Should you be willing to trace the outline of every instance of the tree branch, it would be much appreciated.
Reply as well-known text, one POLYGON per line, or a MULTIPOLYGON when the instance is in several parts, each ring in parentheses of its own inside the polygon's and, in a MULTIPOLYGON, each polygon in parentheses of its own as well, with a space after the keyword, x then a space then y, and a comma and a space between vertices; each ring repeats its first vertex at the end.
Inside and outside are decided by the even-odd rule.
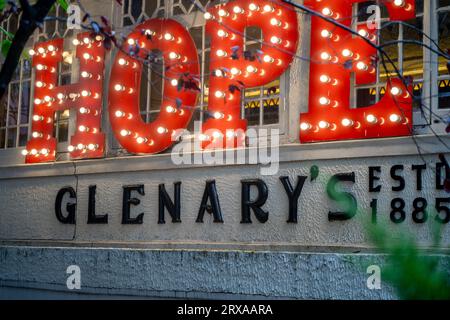
POLYGON ((54 4, 57 0, 39 0, 35 5, 31 6, 27 0, 20 0, 24 14, 20 22, 19 27, 12 41, 11 49, 10 49, 1 69, 0 74, 0 101, 2 101, 7 90, 8 86, 19 63, 20 58, 28 40, 32 35, 38 26, 43 23, 44 19, 47 15, 54 4))

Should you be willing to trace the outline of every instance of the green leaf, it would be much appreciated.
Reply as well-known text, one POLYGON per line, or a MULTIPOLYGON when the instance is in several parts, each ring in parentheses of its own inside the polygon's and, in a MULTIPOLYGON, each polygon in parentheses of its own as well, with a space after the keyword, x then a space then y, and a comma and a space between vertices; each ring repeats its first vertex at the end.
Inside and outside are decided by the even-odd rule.
POLYGON ((67 12, 68 10, 69 4, 67 0, 57 0, 58 4, 67 12))
POLYGON ((0 0, 0 11, 4 9, 6 5, 6 0, 0 0))
POLYGON ((318 177, 319 175, 319 171, 320 171, 318 166, 317 165, 313 165, 310 169, 310 171, 311 181, 315 181, 318 177))
POLYGON ((7 39, 3 41, 2 40, 1 47, 1 51, 4 57, 6 57, 11 47, 12 43, 13 42, 7 39))

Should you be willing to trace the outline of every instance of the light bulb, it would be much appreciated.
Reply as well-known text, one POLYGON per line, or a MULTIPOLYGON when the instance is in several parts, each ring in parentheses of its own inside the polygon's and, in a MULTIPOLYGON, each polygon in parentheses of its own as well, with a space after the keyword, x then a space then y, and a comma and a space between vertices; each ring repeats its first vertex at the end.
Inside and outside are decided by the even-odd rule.
POLYGON ((69 145, 67 149, 69 152, 73 152, 75 149, 75 147, 71 145, 69 145))
POLYGON ((36 83, 36 87, 39 88, 45 87, 45 83, 41 81, 37 81, 36 83))
POLYGON ((97 145, 92 143, 87 146, 88 150, 93 151, 97 149, 97 145))
POLYGON ((224 57, 228 54, 223 50, 220 49, 216 51, 216 55, 220 57, 224 57))
POLYGON ((130 39, 127 40, 127 43, 130 45, 134 45, 136 43, 135 40, 130 38, 130 39))
POLYGON ((79 110, 80 113, 83 114, 87 114, 91 111, 89 109, 85 107, 81 107, 79 110))
POLYGON ((167 131, 167 128, 163 127, 158 127, 157 130, 158 133, 161 134, 167 133, 168 129, 167 131))
POLYGON ((341 123, 342 123, 342 124, 344 127, 348 127, 353 126, 354 122, 352 120, 345 118, 344 118, 341 123))
POLYGON ((247 72, 251 73, 255 73, 257 72, 257 68, 251 65, 249 65, 248 67, 247 65, 247 69, 246 67, 247 72))
POLYGON ((82 125, 80 125, 78 129, 79 129, 80 132, 87 132, 88 130, 88 128, 86 126, 82 125))
POLYGON ((77 39, 73 39, 72 41, 73 45, 77 46, 81 44, 81 42, 77 39))
POLYGON ((326 16, 331 16, 333 13, 331 9, 327 7, 326 7, 322 10, 322 14, 326 16))
POLYGON ((263 61, 267 63, 272 63, 274 62, 274 58, 270 57, 272 56, 266 55, 263 57, 263 61))
POLYGON ((213 15, 211 13, 207 12, 204 14, 204 18, 207 20, 209 20, 213 19, 213 15))
POLYGON ((181 58, 180 57, 180 55, 174 52, 170 52, 169 54, 169 58, 173 60, 181 58))
POLYGON ((119 118, 122 117, 126 116, 124 115, 126 114, 122 111, 119 110, 115 112, 115 116, 119 118))
POLYGON ((242 72, 240 70, 234 67, 230 69, 230 71, 232 75, 238 75, 242 72))
POLYGON ((319 100, 319 103, 322 105, 329 105, 331 103, 330 99, 329 99, 325 97, 321 97, 319 100))
POLYGON ((221 17, 225 17, 229 15, 229 14, 226 10, 222 9, 221 8, 218 12, 218 15, 221 17))
POLYGON ((218 69, 217 68, 214 72, 215 76, 218 77, 224 77, 224 74, 222 70, 218 69))
POLYGON ((144 143, 148 140, 146 138, 142 137, 137 137, 136 140, 137 143, 140 144, 144 143))
POLYGON ((249 6, 249 10, 251 11, 255 11, 259 10, 259 6, 254 3, 251 3, 249 6))
POLYGON ((169 33, 165 33, 164 38, 165 40, 170 41, 174 40, 174 36, 173 35, 169 33))
POLYGON ((124 86, 120 84, 116 84, 114 87, 115 91, 124 91, 125 89, 125 87, 124 86))
POLYGON ((38 151, 35 149, 33 149, 30 151, 31 155, 37 155, 38 151))
POLYGON ((274 8, 270 5, 266 4, 268 5, 266 5, 263 7, 263 11, 266 13, 273 12, 274 10, 274 8))
POLYGON ((370 114, 369 115, 368 114, 366 118, 367 122, 368 122, 372 124, 374 124, 378 122, 378 120, 374 115, 370 114))
POLYGON ((391 114, 389 118, 391 122, 396 123, 400 122, 401 121, 401 117, 397 114, 391 114))
POLYGON ((306 131, 311 129, 312 128, 311 124, 303 122, 303 123, 300 124, 300 128, 302 131, 306 131))
POLYGON ((81 73, 81 77, 84 78, 91 78, 92 76, 92 74, 86 71, 84 71, 81 73))
POLYGON ((128 63, 126 59, 122 58, 121 57, 118 61, 119 65, 124 66, 124 65, 128 65, 128 63))
POLYGON ((37 121, 35 122, 40 121, 41 121, 45 118, 43 116, 35 115, 33 117, 33 121, 37 121))
POLYGON ((84 150, 85 148, 85 146, 81 143, 80 142, 77 146, 77 149, 80 150, 84 150))
POLYGON ((329 76, 325 75, 321 75, 320 78, 320 82, 325 83, 329 83, 331 82, 331 78, 329 76))
POLYGON ((328 122, 324 121, 320 121, 319 124, 319 128, 321 129, 325 129, 330 127, 330 124, 328 122))
POLYGON ((170 113, 176 113, 177 109, 172 106, 167 106, 166 109, 167 112, 170 113))
POLYGON ((357 69, 363 71, 364 71, 368 70, 368 66, 363 62, 358 62, 357 65, 357 69))
POLYGON ((332 37, 332 33, 329 31, 325 29, 321 31, 321 36, 324 38, 330 38, 332 37))
POLYGON ((41 149, 40 153, 45 156, 47 156, 49 154, 49 150, 45 148, 41 149))
POLYGON ((217 31, 217 33, 219 37, 227 37, 228 35, 229 34, 225 31, 221 29, 217 31))
POLYGON ((331 60, 331 56, 330 54, 326 52, 322 52, 321 55, 321 59, 324 60, 331 60))
POLYGON ((212 135, 214 137, 212 138, 219 139, 221 136, 222 138, 222 136, 221 132, 217 131, 214 131, 212 135))
POLYGON ((219 98, 223 98, 225 97, 225 93, 222 91, 216 91, 215 94, 216 97, 219 98))
POLYGON ((369 33, 364 29, 360 29, 358 32, 358 33, 360 36, 365 37, 367 38, 369 35, 369 33))
POLYGON ((123 137, 131 135, 131 132, 128 130, 123 129, 120 131, 120 135, 123 137))
POLYGON ((272 36, 270 40, 271 42, 271 43, 275 44, 279 44, 283 41, 281 39, 276 36, 272 36))
POLYGON ((399 7, 403 7, 405 5, 405 1, 403 0, 394 0, 394 5, 399 7))
POLYGON ((281 21, 277 20, 279 19, 273 18, 270 20, 270 24, 273 26, 280 26, 282 25, 281 21))
POLYGON ((172 79, 171 81, 171 85, 174 86, 178 86, 178 80, 176 79, 172 79))
POLYGON ((351 57, 353 56, 353 52, 348 49, 344 49, 342 52, 342 55, 345 57, 351 57))
POLYGON ((402 90, 398 87, 392 87, 390 92, 391 92, 392 95, 396 96, 401 94, 402 92, 402 90))
POLYGON ((233 12, 237 14, 241 14, 245 12, 244 11, 241 7, 237 6, 236 6, 233 8, 233 12))
POLYGON ((222 119, 224 118, 224 114, 220 112, 215 112, 214 114, 214 118, 218 120, 221 119, 222 119))
POLYGON ((31 48, 28 52, 30 56, 32 56, 36 55, 36 51, 32 49, 31 48))

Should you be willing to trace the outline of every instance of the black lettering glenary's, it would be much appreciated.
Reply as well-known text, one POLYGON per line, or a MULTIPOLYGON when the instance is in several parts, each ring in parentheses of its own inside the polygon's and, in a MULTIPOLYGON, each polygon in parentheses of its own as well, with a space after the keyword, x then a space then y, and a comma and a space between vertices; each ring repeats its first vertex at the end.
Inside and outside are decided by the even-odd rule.
MULTIPOLYGON (((260 223, 266 223, 269 219, 269 212, 263 209, 269 197, 269 190, 267 184, 261 179, 241 180, 241 224, 252 224, 252 213, 260 223), (252 195, 252 188, 258 193, 252 195)), ((349 173, 339 173, 330 178, 327 184, 327 196, 346 209, 345 211, 328 212, 328 221, 342 221, 351 219, 358 213, 358 200, 350 193, 337 190, 341 183, 357 183, 355 172, 349 173)), ((158 224, 165 224, 165 211, 169 213, 172 223, 181 223, 181 202, 182 182, 175 182, 173 201, 168 193, 164 184, 159 184, 158 224)), ((205 186, 204 193, 200 203, 196 223, 203 223, 205 213, 212 215, 215 223, 224 223, 224 220, 218 194, 215 180, 207 180, 205 186)), ((61 189, 56 196, 55 209, 56 218, 63 224, 76 224, 77 193, 72 187, 68 186, 61 189)), ((143 224, 144 212, 132 217, 131 206, 139 206, 141 201, 137 196, 145 196, 145 186, 141 185, 123 186, 122 217, 122 225, 143 224)), ((278 201, 288 201, 289 206, 287 223, 298 223, 299 209, 299 200, 308 176, 298 176, 295 190, 292 185, 290 177, 283 176, 279 178, 287 197, 278 201)), ((88 224, 108 224, 108 214, 96 215, 96 186, 92 184, 89 188, 88 207, 88 224)), ((391 190, 397 193, 404 191, 407 183, 404 176, 405 165, 393 165, 390 170, 389 174, 392 181, 391 190)), ((378 166, 368 167, 368 193, 380 193, 384 187, 381 183, 382 168, 378 166)), ((406 219, 406 202, 400 196, 392 200, 390 218, 393 223, 403 223, 406 219)), ((421 197, 414 200, 413 204, 412 220, 416 223, 425 223, 429 217, 427 212, 428 200, 421 197)), ((437 198, 435 204, 437 213, 435 220, 444 224, 450 223, 450 198, 437 198)), ((411 165, 410 172, 414 172, 416 191, 422 191, 424 182, 424 173, 427 169, 426 165, 411 165)), ((445 165, 437 162, 435 173, 435 184, 437 190, 444 190, 444 183, 445 165)), ((373 224, 377 222, 378 206, 378 199, 373 199, 370 203, 373 224)))

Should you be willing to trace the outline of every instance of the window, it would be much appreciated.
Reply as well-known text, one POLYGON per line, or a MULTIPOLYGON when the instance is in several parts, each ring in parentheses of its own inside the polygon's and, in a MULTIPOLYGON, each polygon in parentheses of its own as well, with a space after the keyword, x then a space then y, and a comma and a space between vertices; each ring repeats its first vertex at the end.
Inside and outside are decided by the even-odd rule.
MULTIPOLYGON (((8 149, 22 147, 26 145, 31 128, 30 124, 32 87, 34 84, 32 73, 31 60, 27 53, 29 49, 33 47, 34 43, 40 41, 45 41, 52 38, 68 36, 71 32, 66 30, 66 26, 65 22, 54 19, 50 19, 44 23, 42 32, 31 37, 27 44, 18 67, 10 84, 8 89, 7 96, 0 108, 0 149, 8 149)), ((55 134, 59 142, 66 142, 68 138, 68 129, 69 122, 68 111, 57 112, 55 124, 55 134)), ((14 34, 18 29, 20 18, 15 15, 11 15, 8 19, 3 22, 1 26, 3 29, 0 38, 2 42, 7 39, 11 39, 14 34)), ((72 64, 72 53, 68 53, 64 63, 60 67, 60 84, 65 84, 70 83, 72 72, 70 65, 72 64)), ((49 14, 50 17, 54 17, 65 18, 66 14, 63 9, 58 6, 54 6, 49 14)))
MULTIPOLYGON (((8 91, 2 105, 0 107, 0 149, 11 148, 15 148, 25 146, 28 138, 28 132, 30 113, 31 79, 31 62, 27 59, 22 59, 13 76, 13 78, 8 87, 8 91)), ((1 42, 11 40, 18 27, 19 19, 16 15, 12 15, 7 20, 2 23, 1 42)))
MULTIPOLYGON (((354 107, 363 107, 372 105, 378 102, 384 95, 388 77, 396 77, 396 68, 401 72, 404 77, 412 76, 414 80, 413 90, 414 98, 414 111, 420 112, 422 100, 423 77, 424 71, 424 61, 423 48, 419 45, 408 43, 402 43, 401 40, 423 41, 423 36, 419 30, 423 30, 423 18, 424 14, 423 5, 423 1, 416 1, 416 18, 405 22, 410 26, 399 24, 389 24, 387 9, 383 7, 381 13, 381 28, 378 32, 379 44, 386 44, 396 42, 399 44, 394 44, 384 47, 386 53, 390 56, 395 67, 387 61, 383 65, 381 55, 379 58, 376 83, 367 85, 357 86, 355 90, 354 107)), ((377 5, 376 1, 361 2, 357 7, 358 24, 365 24, 367 19, 367 8, 371 5, 377 5)))
MULTIPOLYGON (((439 6, 437 10, 437 18, 438 38, 439 47, 445 50, 450 50, 450 0, 440 0, 439 6)), ((438 79, 437 83, 438 89, 438 98, 439 96, 438 105, 438 109, 450 109, 450 75, 447 66, 448 61, 447 61, 442 57, 438 57, 438 79)))

